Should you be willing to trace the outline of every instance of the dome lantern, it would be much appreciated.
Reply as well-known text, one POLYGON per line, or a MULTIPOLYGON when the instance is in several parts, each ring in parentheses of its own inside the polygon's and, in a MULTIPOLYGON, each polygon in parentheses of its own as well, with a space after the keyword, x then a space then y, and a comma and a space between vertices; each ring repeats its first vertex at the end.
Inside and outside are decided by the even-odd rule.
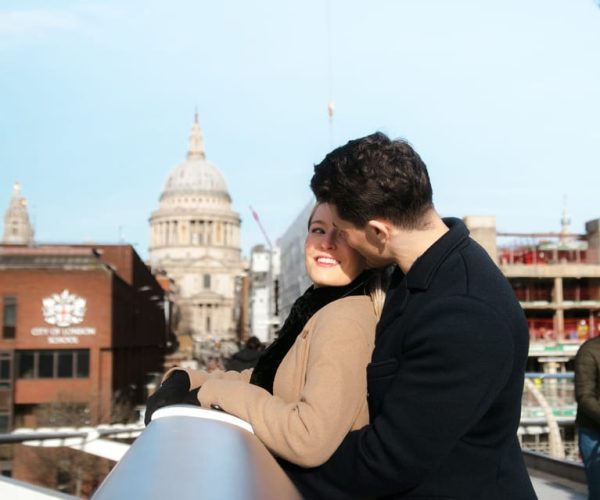
POLYGON ((215 195, 230 201, 227 185, 221 173, 214 164, 206 159, 202 132, 198 120, 198 116, 196 112, 189 139, 187 159, 172 170, 167 179, 160 200, 176 196, 194 194, 206 194, 215 195))
POLYGON ((194 117, 194 121, 190 135, 189 140, 189 144, 187 156, 187 160, 192 160, 196 159, 203 160, 205 159, 205 153, 202 132, 198 120, 198 113, 196 112, 194 117))

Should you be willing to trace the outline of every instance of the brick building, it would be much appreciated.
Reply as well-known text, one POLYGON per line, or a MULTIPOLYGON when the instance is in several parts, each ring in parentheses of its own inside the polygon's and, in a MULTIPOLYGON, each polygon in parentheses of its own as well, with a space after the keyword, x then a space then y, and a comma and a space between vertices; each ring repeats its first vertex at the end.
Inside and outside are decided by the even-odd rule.
POLYGON ((148 372, 161 372, 164 352, 169 339, 165 310, 169 305, 162 288, 130 245, 0 245, 0 422, 0 433, 22 426, 36 427, 36 410, 41 405, 63 401, 87 415, 90 424, 111 421, 115 402, 120 397, 133 404, 143 402, 145 380, 148 372))

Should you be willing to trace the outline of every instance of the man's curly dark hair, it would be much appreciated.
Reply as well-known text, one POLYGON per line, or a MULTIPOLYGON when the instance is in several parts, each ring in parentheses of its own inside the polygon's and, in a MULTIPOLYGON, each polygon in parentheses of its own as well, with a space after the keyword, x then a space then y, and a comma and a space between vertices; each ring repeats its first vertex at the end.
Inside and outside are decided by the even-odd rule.
POLYGON ((322 162, 314 167, 314 174, 311 180, 311 188, 318 201, 334 204, 340 217, 361 228, 370 220, 379 217, 386 218, 396 225, 408 229, 417 227, 422 216, 427 210, 433 207, 431 185, 426 166, 420 157, 405 140, 391 140, 383 133, 377 132, 368 136, 351 141, 328 154, 322 162))

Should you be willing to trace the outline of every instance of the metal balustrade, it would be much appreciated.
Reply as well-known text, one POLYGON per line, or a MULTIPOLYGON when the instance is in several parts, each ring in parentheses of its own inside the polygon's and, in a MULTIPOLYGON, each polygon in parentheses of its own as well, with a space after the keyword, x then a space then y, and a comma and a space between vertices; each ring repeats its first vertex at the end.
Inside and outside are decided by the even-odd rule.
MULTIPOLYGON (((127 498, 226 499, 234 498, 243 500, 300 498, 294 487, 269 453, 253 434, 250 425, 228 414, 184 405, 179 405, 158 410, 151 424, 145 429, 138 425, 109 425, 90 428, 19 429, 11 434, 0 435, 0 443, 19 443, 37 446, 69 446, 86 452, 108 457, 107 451, 89 448, 95 444, 114 445, 120 447, 111 452, 114 461, 121 459, 93 496, 94 500, 127 498), (124 451, 129 445, 103 439, 110 436, 132 438, 142 433, 128 451, 124 451)), ((549 434, 548 413, 556 422, 561 423, 561 405, 571 406, 573 373, 527 373, 526 377, 546 403, 545 411, 530 390, 525 390, 521 434, 529 427, 545 434, 549 434)), ((569 498, 583 498, 585 479, 581 463, 572 458, 566 460, 549 457, 550 441, 543 454, 526 448, 522 450, 538 495, 554 484, 561 491, 568 492, 569 498), (562 478, 572 482, 562 484, 562 478)), ((12 480, 0 478, 0 498, 76 498, 48 490, 40 491, 38 487, 12 480)), ((560 443, 554 438, 552 444, 553 451, 568 452, 568 443, 560 443)))
POLYGON ((138 498, 162 500, 168 498, 187 500, 209 499, 214 500, 292 500, 301 498, 294 486, 265 447, 254 435, 248 423, 225 413, 186 405, 176 405, 163 408, 154 413, 152 421, 131 446, 129 450, 102 483, 92 498, 96 500, 108 500, 138 498))
MULTIPOLYGON (((574 386, 574 374, 570 372, 562 373, 526 373, 525 384, 522 402, 521 425, 518 432, 522 440, 528 435, 543 436, 548 435, 548 441, 542 440, 533 444, 534 449, 546 452, 551 458, 577 460, 577 446, 574 427, 577 406, 575 401, 574 386), (565 426, 570 427, 571 438, 565 438, 565 426)), ((532 446, 532 442, 528 443, 522 442, 523 449, 532 446)))

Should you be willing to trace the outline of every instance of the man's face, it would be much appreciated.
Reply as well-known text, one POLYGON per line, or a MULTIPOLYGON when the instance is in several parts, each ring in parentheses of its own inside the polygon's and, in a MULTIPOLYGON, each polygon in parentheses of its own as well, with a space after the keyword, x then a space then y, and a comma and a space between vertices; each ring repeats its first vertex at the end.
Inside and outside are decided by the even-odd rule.
POLYGON ((385 245, 377 238, 373 229, 368 225, 364 228, 359 228, 355 226, 350 222, 345 220, 340 217, 335 205, 330 205, 332 214, 333 223, 339 232, 339 237, 344 239, 350 247, 354 248, 358 252, 366 259, 368 267, 375 268, 385 266, 395 261, 385 255, 385 245))

